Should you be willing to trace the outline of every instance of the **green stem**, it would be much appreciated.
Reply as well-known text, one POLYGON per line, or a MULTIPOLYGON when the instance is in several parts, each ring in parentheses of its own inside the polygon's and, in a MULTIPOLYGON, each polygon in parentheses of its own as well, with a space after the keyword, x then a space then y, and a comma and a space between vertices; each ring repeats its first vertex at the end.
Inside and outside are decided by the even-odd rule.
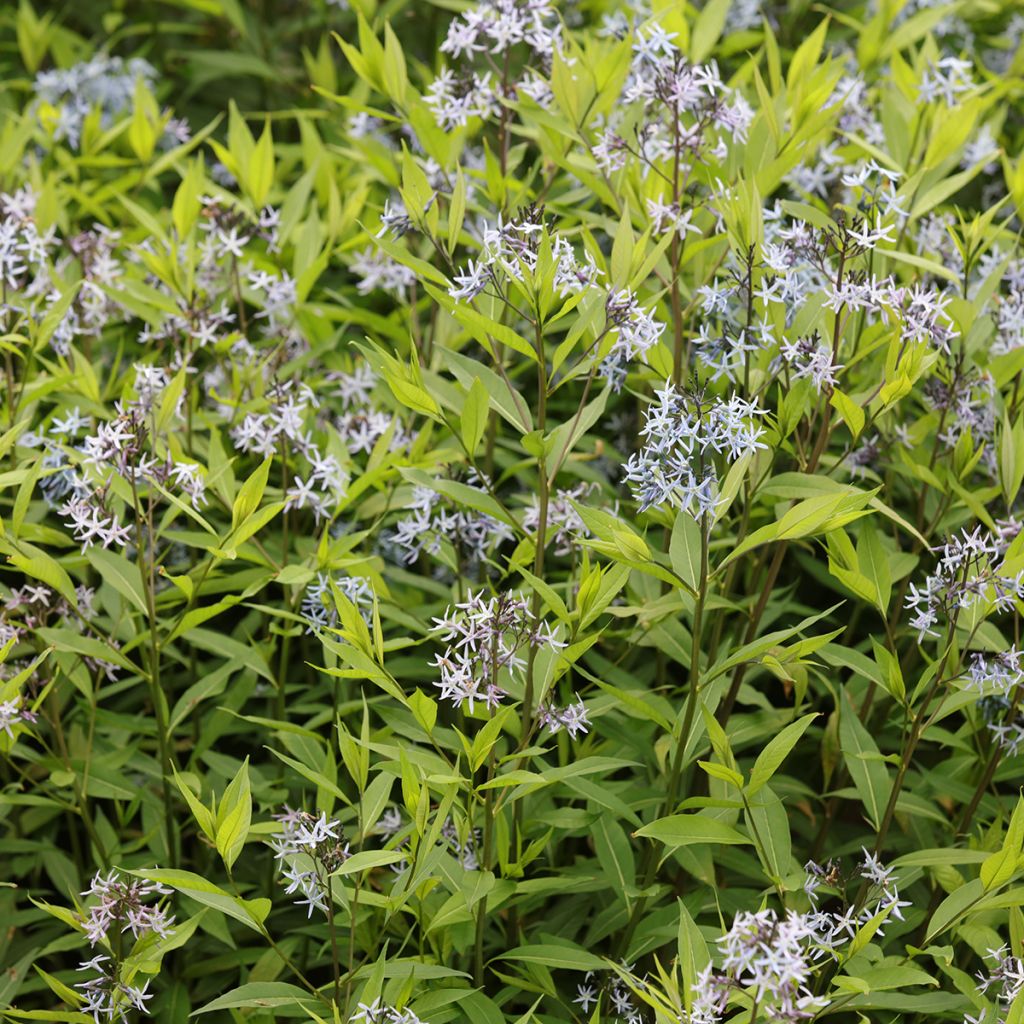
POLYGON ((152 519, 151 513, 147 523, 143 518, 135 475, 133 472, 131 484, 136 526, 136 551, 138 565, 143 586, 150 641, 149 650, 150 669, 148 679, 156 724, 167 849, 170 866, 176 868, 178 861, 177 851, 178 833, 174 819, 168 770, 173 767, 173 754, 169 743, 166 699, 161 687, 160 662, 160 646, 157 631, 157 617, 155 605, 155 576, 152 519), (144 525, 148 526, 146 548, 143 547, 142 536, 144 525))
POLYGON ((328 919, 331 947, 331 953, 334 983, 334 1003, 336 1007, 340 1004, 341 981, 339 952, 338 948, 333 891, 333 878, 328 876, 328 919))
MULTIPOLYGON (((478 901, 476 924, 474 955, 474 985, 482 988, 484 979, 484 943, 487 919, 487 898, 486 894, 478 901)), ((483 870, 488 870, 492 855, 493 835, 493 789, 487 789, 485 794, 484 805, 483 844, 480 865, 483 870)), ((489 782, 493 777, 493 758, 486 774, 489 782)))
MULTIPOLYGON (((689 689, 683 722, 677 740, 669 775, 666 794, 658 818, 671 814, 678 800, 680 782, 682 778, 689 736, 696 716, 700 683, 700 660, 704 610, 708 581, 708 553, 710 525, 706 513, 701 520, 701 547, 699 584, 694 604, 689 679, 689 689)), ((624 957, 648 902, 647 896, 641 896, 634 904, 619 944, 618 954, 624 957)), ((653 845, 648 848, 644 870, 642 887, 645 891, 653 884, 658 861, 657 848, 653 845)))
MULTIPOLYGON (((538 522, 535 544, 533 571, 535 577, 543 579, 545 559, 547 524, 550 489, 544 453, 538 457, 538 522)), ((537 355, 537 429, 542 438, 546 431, 547 397, 547 377, 541 318, 538 314, 535 324, 535 343, 537 355)), ((536 646, 531 644, 527 658, 525 691, 521 717, 521 743, 529 733, 534 711, 536 646)), ((541 605, 540 591, 534 590, 531 603, 531 616, 534 621, 539 617, 541 605)))

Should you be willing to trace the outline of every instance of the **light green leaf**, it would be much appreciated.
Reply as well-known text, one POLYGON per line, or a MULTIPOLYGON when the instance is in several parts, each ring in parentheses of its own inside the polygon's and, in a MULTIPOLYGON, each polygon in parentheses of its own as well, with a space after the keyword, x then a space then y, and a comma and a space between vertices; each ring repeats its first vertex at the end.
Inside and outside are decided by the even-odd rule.
POLYGON ((712 52, 724 29, 731 2, 731 0, 708 0, 697 16, 691 35, 689 54, 692 63, 697 64, 704 62, 712 52))
POLYGON ((247 756, 234 778, 225 791, 218 806, 215 827, 216 847, 230 873, 232 867, 243 847, 250 828, 252 805, 248 768, 249 761, 247 756))
POLYGON ((952 924, 963 916, 984 896, 985 890, 983 881, 979 878, 969 881, 948 895, 938 906, 929 921, 924 942, 929 943, 948 928, 952 924))
POLYGON ((128 872, 134 875, 167 885, 220 912, 239 921, 258 932, 263 933, 263 922, 271 910, 271 900, 263 898, 248 900, 233 896, 201 876, 192 872, 176 869, 161 869, 128 872))
POLYGON ((678 961, 682 972, 684 1004, 688 1012, 692 1009, 697 978, 710 961, 710 955, 704 938, 687 908, 680 899, 678 903, 679 913, 679 924, 677 940, 678 961))
POLYGON ((273 1008, 319 1002, 316 997, 306 990, 290 984, 278 982, 253 982, 236 988, 213 1000, 193 1012, 192 1016, 216 1011, 241 1008, 273 1008))
POLYGON ((406 858, 407 854, 399 850, 364 850, 353 854, 332 874, 340 876, 355 874, 385 865, 396 863, 406 858))
POLYGON ((1000 440, 999 459, 1000 482, 1002 486, 1003 494, 1009 507, 1020 492, 1022 481, 1024 481, 1024 415, 1019 415, 1012 424, 1004 411, 1000 440))
POLYGON ((670 539, 670 558, 673 569, 687 585, 696 590, 699 584, 701 573, 701 527, 686 509, 680 509, 676 515, 670 539))
POLYGON ((232 510, 232 531, 234 531, 257 510, 260 504, 266 487, 272 458, 268 456, 242 485, 233 503, 232 510))
POLYGON ((750 844, 751 840, 732 826, 703 813, 673 815, 659 819, 645 826, 633 834, 639 837, 652 838, 672 848, 699 844, 720 845, 733 845, 750 844))
POLYGON ((834 390, 830 399, 830 404, 838 411, 849 428, 854 440, 858 437, 865 423, 865 414, 862 408, 854 402, 851 398, 840 391, 834 390))
POLYGON ((752 796, 770 780, 810 724, 819 714, 811 713, 789 725, 771 739, 758 756, 750 772, 746 793, 748 797, 752 796))
POLYGON ((606 812, 596 819, 592 827, 591 832, 598 861, 615 894, 629 906, 632 904, 628 894, 635 886, 635 861, 629 838, 615 816, 606 812))
POLYGON ((243 168, 245 181, 249 195, 257 209, 264 205, 274 180, 274 148, 270 121, 268 119, 259 140, 254 147, 251 160, 248 166, 243 168))
POLYGON ((476 377, 465 400, 460 418, 460 430, 463 443, 471 456, 475 453, 486 429, 489 411, 489 398, 488 393, 481 379, 476 377))
POLYGON ((857 544, 857 556, 860 573, 870 581, 875 593, 875 603, 884 617, 887 613, 892 591, 892 579, 889 564, 889 556, 881 541, 870 516, 862 521, 857 544))
POLYGON ((879 827, 888 800, 892 784, 874 739, 862 723, 847 699, 843 697, 840 704, 839 739, 846 765, 869 820, 875 828, 879 827))
POLYGON ((990 891, 1006 883, 1017 873, 1024 846, 1024 798, 1019 798, 1012 815, 1000 850, 989 856, 982 864, 980 870, 980 877, 986 891, 990 891))
POLYGON ((575 946, 538 944, 521 946, 500 955, 497 959, 512 960, 541 964, 550 968, 583 971, 601 971, 607 969, 607 964, 603 959, 575 946))
POLYGON ((147 611, 144 587, 138 565, 128 560, 123 554, 107 549, 93 546, 86 550, 86 557, 99 574, 102 580, 108 583, 140 611, 145 615, 147 611))

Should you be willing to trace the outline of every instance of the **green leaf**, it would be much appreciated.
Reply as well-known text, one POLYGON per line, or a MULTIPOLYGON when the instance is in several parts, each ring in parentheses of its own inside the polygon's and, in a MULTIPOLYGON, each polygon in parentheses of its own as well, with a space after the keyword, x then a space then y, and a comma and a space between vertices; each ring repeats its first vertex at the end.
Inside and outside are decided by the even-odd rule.
POLYGON ((905 684, 898 659, 873 636, 871 640, 875 661, 879 669, 879 678, 886 689, 900 704, 905 703, 906 693, 905 684))
POLYGON ((215 844, 229 872, 243 847, 249 831, 251 820, 252 804, 248 768, 249 761, 247 756, 234 778, 225 791, 218 806, 215 827, 215 844))
POLYGON ((272 749, 271 753, 295 770, 301 776, 314 784, 321 789, 347 804, 352 802, 335 782, 317 770, 309 767, 301 762, 278 751, 272 749))
POLYGON ((634 835, 654 839, 672 848, 699 844, 722 845, 750 844, 751 840, 732 826, 702 813, 673 815, 659 819, 638 830, 634 835))
POLYGON ((480 378, 487 392, 490 400, 497 412, 522 434, 529 433, 533 428, 531 412, 524 398, 496 373, 487 366, 461 353, 445 349, 440 354, 456 379, 468 391, 476 378, 480 378))
POLYGON ((355 853, 350 857, 336 870, 331 874, 339 876, 344 876, 399 862, 407 856, 405 852, 398 850, 366 850, 355 853))
POLYGON ((166 885, 189 896, 197 901, 239 921, 258 932, 263 933, 263 923, 271 909, 271 900, 262 898, 249 900, 233 896, 201 876, 189 871, 174 869, 130 871, 130 874, 166 885))
POLYGON ((834 390, 831 396, 830 403, 840 414, 850 430, 854 441, 858 437, 864 427, 865 419, 865 411, 850 398, 838 390, 834 390))
POLYGON ((885 807, 888 801, 892 784, 874 739, 861 722, 845 695, 840 701, 840 718, 839 731, 840 745, 846 765, 870 822, 877 829, 881 822, 885 807))
POLYGON ((784 514, 777 524, 777 538, 781 540, 796 539, 829 529, 833 529, 840 525, 839 519, 849 520, 844 518, 844 513, 851 513, 865 504, 871 495, 863 493, 851 495, 825 495, 800 502, 784 514))
POLYGON ((475 487, 457 481, 447 480, 432 476, 420 470, 403 468, 399 472, 412 483, 426 487, 448 497, 458 504, 466 506, 485 513, 514 527, 519 526, 508 512, 488 493, 475 487))
POLYGON ((147 611, 144 587, 138 565, 128 560, 123 554, 107 549, 93 546, 86 550, 86 556, 104 582, 108 583, 140 611, 145 615, 147 611))
POLYGON ((766 874, 777 885, 796 865, 792 864, 792 842, 786 806, 767 784, 761 790, 758 799, 748 804, 745 813, 751 835, 756 841, 757 853, 766 874))
POLYGON ((212 841, 216 838, 216 828, 213 814, 192 791, 176 770, 172 768, 173 774, 177 787, 188 804, 204 835, 212 841))
POLYGON ((546 440, 554 454, 554 459, 548 466, 552 480, 577 443, 603 416, 608 400, 610 389, 604 389, 574 416, 552 430, 546 440))
POLYGON ((695 64, 703 63, 711 53, 723 32, 732 0, 708 0, 699 13, 691 33, 689 53, 690 61, 695 64))
POLYGON ((230 659, 237 668, 246 667, 276 686, 276 680, 260 654, 259 649, 251 643, 244 643, 222 632, 217 632, 196 627, 189 629, 185 634, 191 643, 201 649, 220 657, 230 659))
POLYGON ((864 514, 861 510, 873 496, 873 492, 869 493, 857 491, 833 491, 800 501, 787 511, 778 522, 769 524, 756 530, 732 550, 719 566, 720 570, 755 547, 776 540, 792 540, 834 530, 858 518, 864 514))
POLYGON ((486 429, 489 411, 489 398, 487 390, 479 377, 476 377, 465 399, 460 417, 460 430, 463 443, 471 456, 475 453, 486 429))
POLYGON ((32 964, 33 968, 44 982, 57 997, 68 1006, 79 1006, 84 998, 82 994, 69 987, 58 979, 44 971, 38 964, 32 964))
POLYGON ((891 913, 893 907, 889 906, 880 910, 870 918, 858 929, 846 951, 847 958, 853 958, 868 944, 891 913))
POLYGON ((186 383, 187 366, 183 365, 174 376, 161 395, 159 408, 156 419, 156 429, 158 433, 163 434, 176 416, 179 403, 184 391, 186 383))
POLYGON ((77 607, 78 601, 72 581, 65 569, 54 558, 44 551, 26 542, 21 542, 19 546, 21 550, 12 552, 8 556, 9 563, 27 575, 48 585, 66 599, 72 608, 77 607))
POLYGON ((420 689, 416 689, 408 698, 409 706, 418 722, 424 729, 428 735, 432 733, 437 720, 438 708, 437 701, 425 694, 420 689))
POLYGON ((242 1008, 273 1008, 299 1005, 318 1002, 317 997, 304 989, 290 984, 278 982, 255 982, 240 986, 211 1001, 193 1012, 192 1016, 222 1010, 242 1008))
POLYGON ((549 968, 582 971, 602 971, 607 969, 607 964, 603 959, 575 946, 538 944, 521 946, 500 955, 495 959, 513 960, 540 964, 549 968))
POLYGON ((752 796, 770 780, 812 721, 817 717, 819 713, 810 713, 789 725, 771 739, 758 756, 750 772, 746 792, 748 797, 752 796))
POLYGON ((495 341, 527 357, 533 362, 537 362, 537 354, 532 345, 511 328, 490 318, 485 316, 475 309, 459 302, 451 308, 451 315, 463 326, 493 355, 495 341))
POLYGON ((119 650, 107 642, 82 635, 66 627, 41 627, 36 629, 36 634, 47 643, 62 651, 69 651, 88 658, 117 665, 131 672, 139 672, 138 668, 119 650))
POLYGON ((256 511, 262 500, 267 483, 272 457, 267 457, 242 485, 233 503, 232 510, 232 531, 234 531, 256 511))
POLYGON ((605 812, 592 825, 591 832, 598 861, 615 894, 625 902, 628 908, 632 903, 628 894, 635 886, 635 861, 629 837, 614 815, 605 812))
POLYGON ((857 546, 857 556, 860 573, 871 582, 875 595, 875 603, 882 615, 886 615, 892 592, 892 579, 889 564, 889 556, 882 544, 877 531, 870 517, 862 521, 857 546))
MULTIPOLYGON (((883 255, 900 263, 904 263, 953 283, 958 281, 957 273, 943 264, 914 253, 877 248, 876 253, 883 255)), ((916 208, 914 213, 918 214, 916 208)))
POLYGON ((701 553, 702 543, 700 526, 687 510, 681 508, 676 515, 671 535, 669 552, 672 568, 689 587, 696 591, 699 584, 701 573, 701 553))
POLYGON ((1019 416, 1011 425, 1008 415, 1004 412, 1000 439, 999 460, 1000 481, 1002 486, 1003 494, 1008 506, 1012 505, 1021 489, 1021 485, 1024 480, 1024 415, 1019 416))
POLYGON ((786 81, 787 90, 791 92, 799 90, 804 86, 806 78, 811 74, 820 57, 829 25, 829 18, 824 18, 813 32, 802 42, 793 55, 787 72, 786 81))
MULTIPOLYGON (((925 971, 913 966, 903 966, 881 967, 872 965, 864 971, 863 976, 855 976, 853 980, 858 983, 854 988, 858 991, 882 991, 923 985, 935 987, 940 983, 925 971)), ((841 976, 835 981, 838 986, 843 987, 843 981, 846 976, 841 976)))
POLYGON ((229 102, 228 131, 228 144, 227 155, 230 162, 224 160, 223 155, 218 154, 239 181, 244 181, 246 177, 246 170, 252 162, 252 155, 255 144, 253 137, 244 117, 240 112, 235 102, 232 98, 229 102))
POLYGON ((708 775, 726 782, 737 789, 742 789, 744 784, 744 777, 740 772, 719 763, 699 760, 697 763, 708 775))
POLYGON ((255 207, 259 208, 264 205, 274 180, 274 148, 270 121, 268 119, 258 142, 253 149, 252 158, 248 166, 244 168, 244 178, 248 193, 255 207))
MULTIPOLYGON (((48 306, 47 311, 40 323, 34 339, 34 347, 38 352, 49 342, 53 335, 64 319, 65 315, 78 294, 82 282, 77 282, 70 286, 62 289, 60 298, 48 306)), ((0 439, 0 455, 6 451, 5 444, 8 434, 0 439)), ((27 421, 24 421, 11 429, 21 433, 27 421)))
POLYGON ((483 765, 498 739, 502 729, 508 721, 510 716, 510 709, 502 708, 493 715, 475 735, 468 751, 468 757, 471 770, 475 772, 483 765))
MULTIPOLYGON (((41 1010, 20 1010, 12 1007, 4 1008, 4 1015, 18 1019, 57 1022, 64 1024, 95 1024, 94 1017, 77 1011, 41 1010)), ((30 957, 35 954, 29 954, 30 957)))
POLYGON ((618 227, 614 236, 610 267, 610 278, 613 285, 618 288, 624 287, 629 279, 629 273, 635 244, 628 204, 624 204, 618 227))
POLYGON ((972 906, 982 898, 985 892, 984 884, 980 878, 970 880, 946 897, 936 909, 929 922, 924 942, 929 943, 970 910, 972 906))
POLYGON ((185 239, 197 219, 199 211, 199 199, 203 189, 204 177, 202 160, 197 158, 189 162, 188 169, 175 193, 172 205, 172 222, 179 239, 185 239))
POLYGON ((982 864, 980 870, 980 878, 986 891, 997 888, 1010 880, 1017 872, 1024 846, 1024 798, 1019 798, 1012 815, 1000 850, 988 857, 982 864))
POLYGON ((457 166, 455 183, 449 202, 447 237, 447 247, 449 254, 454 253, 465 216, 467 193, 466 180, 461 168, 457 166))
POLYGON ((408 84, 407 69, 402 47, 389 23, 385 22, 384 31, 385 42, 383 51, 382 74, 386 92, 389 97, 400 108, 405 103, 408 84))
POLYGON ((281 512, 286 505, 282 502, 275 502, 258 509, 246 518, 233 529, 224 540, 221 547, 211 547, 211 553, 219 557, 231 559, 236 557, 238 548, 257 533, 281 512))
POLYGON ((516 564, 515 569, 530 583, 531 587, 537 591, 547 606, 561 622, 569 622, 570 616, 565 604, 561 597, 550 584, 546 583, 523 566, 516 564))
POLYGON ((436 417, 440 410, 438 404, 434 399, 425 389, 415 382, 400 377, 389 369, 384 369, 384 375, 387 383, 399 403, 405 408, 430 417, 436 417))
POLYGON ((133 103, 133 115, 129 123, 128 134, 129 143, 141 162, 148 162, 151 157, 162 126, 158 107, 152 94, 146 86, 144 77, 140 75, 136 78, 133 103))
POLYGON ((683 902, 679 900, 677 905, 679 910, 679 925, 677 939, 678 962, 682 972, 684 1003, 687 1012, 692 1010, 697 979, 700 974, 710 962, 710 956, 705 939, 693 918, 683 902))

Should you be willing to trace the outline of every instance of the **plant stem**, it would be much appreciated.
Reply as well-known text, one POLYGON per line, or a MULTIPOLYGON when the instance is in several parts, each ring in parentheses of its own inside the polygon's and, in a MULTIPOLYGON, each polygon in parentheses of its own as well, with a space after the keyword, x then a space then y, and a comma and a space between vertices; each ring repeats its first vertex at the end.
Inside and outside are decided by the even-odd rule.
MULTIPOLYGON (((744 637, 744 644, 749 644, 756 638, 763 615, 771 595, 787 549, 787 542, 781 541, 777 545, 764 583, 744 637)), ((720 724, 724 727, 733 709, 748 666, 748 662, 741 662, 734 671, 729 690, 718 711, 717 717, 720 724)))
MULTIPOLYGON (((694 604, 689 679, 690 684, 682 726, 677 741, 669 774, 667 791, 658 818, 671 814, 678 800, 679 786, 682 777, 688 741, 697 710, 700 681, 700 662, 703 615, 708 583, 708 549, 710 525, 706 513, 701 520, 701 547, 699 583, 694 604)), ((635 902, 619 945, 618 956, 625 956, 647 902, 647 896, 640 896, 635 902)), ((657 865, 657 848, 652 843, 647 852, 642 887, 645 891, 653 884, 657 865)))
POLYGON ((149 652, 150 669, 148 677, 156 724, 167 850, 171 867, 176 867, 179 859, 177 849, 179 836, 175 825, 170 786, 167 776, 168 770, 174 766, 172 749, 169 743, 166 700, 161 686, 160 663, 160 648, 157 630, 157 616, 155 606, 155 578, 152 513, 147 522, 143 519, 135 474, 132 473, 131 485, 136 525, 136 555, 143 587, 150 639, 149 652), (143 548, 142 537, 144 526, 148 543, 143 548))
POLYGON ((328 876, 328 902, 327 900, 329 930, 330 934, 332 963, 334 982, 334 1005, 339 1006, 341 986, 340 963, 337 938, 337 933, 333 895, 333 877, 328 876))
MULTIPOLYGON (((550 487, 546 466, 546 459, 542 451, 538 459, 538 520, 533 568, 534 576, 543 580, 550 487)), ((542 322, 538 313, 535 328, 535 343, 537 355, 537 428, 542 437, 546 431, 547 397, 547 371, 543 343, 542 322)), ((529 732, 534 709, 535 688, 534 681, 537 646, 531 643, 527 659, 525 691, 521 719, 521 736, 524 741, 529 732)), ((539 591, 534 590, 531 603, 531 615, 535 621, 540 614, 541 598, 539 591)))
MULTIPOLYGON (((474 951, 474 984, 478 987, 482 987, 484 978, 484 942, 487 919, 487 908, 488 900, 486 894, 478 901, 474 951)), ((489 789, 485 792, 484 805, 483 845, 480 865, 483 870, 488 870, 492 854, 493 836, 493 790, 489 789)), ((493 758, 489 758, 490 763, 487 775, 488 782, 493 778, 493 758)))

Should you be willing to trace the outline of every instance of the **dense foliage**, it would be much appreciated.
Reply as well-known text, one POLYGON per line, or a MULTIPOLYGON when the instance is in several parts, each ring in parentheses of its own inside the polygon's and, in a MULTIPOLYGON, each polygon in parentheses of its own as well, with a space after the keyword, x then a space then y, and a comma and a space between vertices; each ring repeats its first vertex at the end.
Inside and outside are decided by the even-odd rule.
POLYGON ((89 4, 10 2, 0 8, 0 668, 0 1015, 9 1021, 296 1020, 371 1024, 669 1022, 1024 1020, 1024 672, 1020 632, 1024 601, 1024 255, 1018 242, 1024 210, 1024 15, 1011 0, 870 0, 837 6, 728 0, 349 0, 90 0, 89 4))

